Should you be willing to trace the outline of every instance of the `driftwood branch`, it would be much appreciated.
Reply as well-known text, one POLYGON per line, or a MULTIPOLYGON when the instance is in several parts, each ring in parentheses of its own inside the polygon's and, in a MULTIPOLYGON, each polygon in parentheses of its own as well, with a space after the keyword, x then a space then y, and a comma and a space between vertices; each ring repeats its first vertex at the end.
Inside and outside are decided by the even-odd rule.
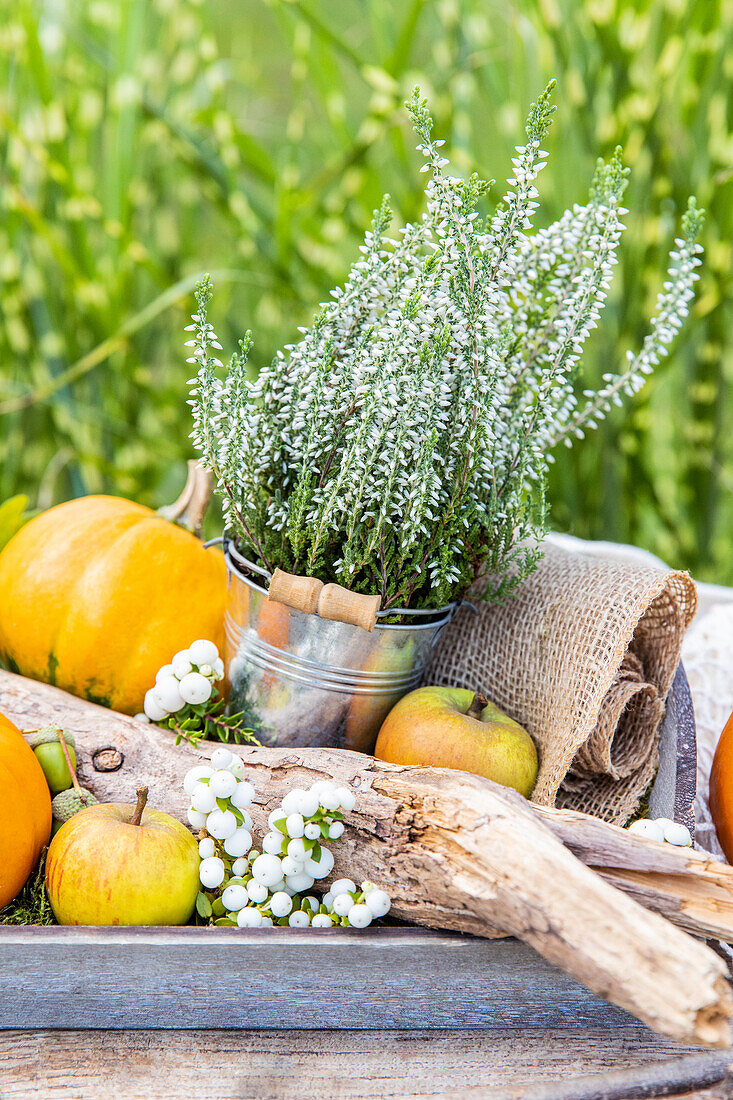
MULTIPOLYGON (((686 906, 671 890, 678 880, 715 883, 725 892, 727 870, 690 853, 667 850, 583 815, 536 809, 514 793, 477 777, 438 769, 391 766, 360 754, 336 750, 239 748, 259 795, 254 815, 258 826, 290 786, 305 786, 326 775, 359 791, 359 803, 336 850, 336 873, 380 881, 392 894, 394 915, 431 927, 455 929, 481 935, 515 935, 593 990, 637 1016, 656 1030, 682 1041, 722 1046, 729 1044, 729 1021, 733 1006, 723 964, 712 951, 654 913, 650 913, 579 861, 569 848, 630 892, 689 926, 695 922, 695 906, 686 906), (658 869, 665 881, 659 892, 652 885, 658 869)), ((173 735, 10 674, 0 673, 0 710, 26 730, 52 721, 74 729, 82 781, 102 800, 131 800, 136 786, 148 785, 151 804, 185 818, 186 800, 181 784, 186 768, 209 755, 215 745, 175 746, 173 735)))

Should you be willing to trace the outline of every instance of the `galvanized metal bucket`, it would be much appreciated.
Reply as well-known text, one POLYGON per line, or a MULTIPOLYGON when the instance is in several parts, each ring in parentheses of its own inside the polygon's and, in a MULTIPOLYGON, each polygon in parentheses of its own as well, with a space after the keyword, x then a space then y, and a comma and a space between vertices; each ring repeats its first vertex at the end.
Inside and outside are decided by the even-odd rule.
POLYGON ((243 712, 264 745, 337 747, 371 752, 381 725, 389 710, 402 696, 420 683, 430 651, 456 609, 456 604, 433 611, 402 612, 403 621, 392 623, 381 621, 401 612, 380 612, 374 631, 311 615, 267 599, 267 591, 259 579, 269 580, 269 574, 240 555, 231 540, 223 539, 228 573, 228 606, 225 620, 227 673, 230 684, 230 712, 243 712))

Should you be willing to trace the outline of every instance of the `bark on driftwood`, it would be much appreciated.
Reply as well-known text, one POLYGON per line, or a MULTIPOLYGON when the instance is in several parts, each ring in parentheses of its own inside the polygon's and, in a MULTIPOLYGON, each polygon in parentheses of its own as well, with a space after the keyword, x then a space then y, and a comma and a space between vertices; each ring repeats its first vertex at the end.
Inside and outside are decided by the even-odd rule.
MULTIPOLYGON (((260 825, 290 786, 306 786, 325 775, 357 790, 360 801, 336 850, 336 872, 382 882, 392 895, 394 915, 431 927, 456 929, 480 935, 516 935, 598 994, 628 1010, 657 1031, 682 1041, 724 1046, 730 1043, 729 1026, 733 1003, 721 960, 709 949, 609 885, 576 858, 554 832, 599 866, 608 866, 619 880, 667 856, 665 850, 580 815, 537 810, 514 793, 477 777, 436 769, 388 765, 360 754, 337 750, 240 749, 258 793, 255 820, 260 825)), ((186 770, 217 747, 207 742, 197 750, 175 745, 173 735, 74 698, 51 687, 0 672, 0 709, 25 730, 52 722, 71 727, 76 737, 82 781, 102 800, 131 801, 135 786, 148 785, 151 804, 185 818, 186 800, 181 784, 186 770)), ((668 878, 691 873, 682 867, 697 862, 690 854, 680 853, 668 878)))

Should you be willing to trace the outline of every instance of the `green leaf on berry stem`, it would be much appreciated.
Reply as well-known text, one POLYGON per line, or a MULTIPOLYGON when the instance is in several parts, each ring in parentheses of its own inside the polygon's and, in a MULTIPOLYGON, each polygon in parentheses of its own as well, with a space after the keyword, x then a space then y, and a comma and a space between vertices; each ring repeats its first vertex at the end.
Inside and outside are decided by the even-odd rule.
POLYGON ((211 917, 213 911, 211 901, 205 893, 199 892, 196 899, 196 911, 204 919, 211 917))

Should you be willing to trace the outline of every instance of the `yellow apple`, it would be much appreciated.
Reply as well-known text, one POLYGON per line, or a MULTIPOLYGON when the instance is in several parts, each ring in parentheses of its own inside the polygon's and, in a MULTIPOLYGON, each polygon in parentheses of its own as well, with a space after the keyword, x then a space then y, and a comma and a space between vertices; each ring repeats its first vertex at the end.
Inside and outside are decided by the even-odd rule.
POLYGON ((417 688, 402 698, 392 709, 381 726, 375 749, 375 757, 389 762, 408 765, 413 764, 455 769, 483 776, 529 797, 537 777, 538 761, 536 748, 527 731, 484 697, 470 690, 437 686, 417 688))
POLYGON ((191 918, 199 889, 199 855, 197 841, 183 824, 163 812, 145 808, 147 788, 138 789, 137 806, 119 803, 97 804, 80 811, 62 826, 50 844, 46 865, 46 887, 55 918, 62 925, 183 925, 191 918))

